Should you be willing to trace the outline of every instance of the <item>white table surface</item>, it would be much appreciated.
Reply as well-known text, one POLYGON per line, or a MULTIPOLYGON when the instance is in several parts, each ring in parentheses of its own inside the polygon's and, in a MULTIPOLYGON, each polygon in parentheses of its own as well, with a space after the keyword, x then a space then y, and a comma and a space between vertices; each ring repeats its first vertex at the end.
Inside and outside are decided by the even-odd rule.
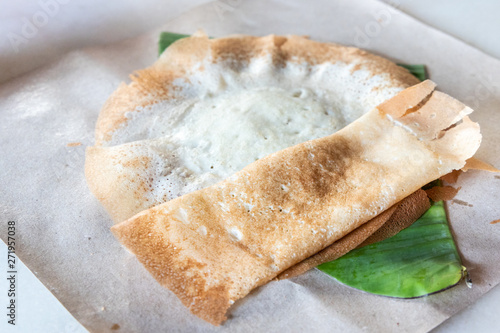
MULTIPOLYGON (((28 72, 49 62, 57 60, 58 56, 73 49, 85 46, 108 43, 137 35, 162 24, 185 11, 209 0, 170 1, 148 0, 137 1, 127 0, 109 0, 105 2, 94 0, 18 0, 0 3, 0 82, 28 72), (47 13, 44 25, 36 31, 30 31, 29 37, 19 41, 15 36, 23 36, 22 31, 26 21, 36 19, 44 20, 43 12, 47 13)), ((500 28, 500 21, 497 17, 500 12, 500 2, 493 0, 478 2, 459 0, 446 0, 438 2, 429 0, 413 1, 383 0, 429 25, 441 30, 491 55, 500 59, 500 44, 497 39, 500 28)), ((18 324, 14 327, 7 324, 3 314, 0 318, 0 332, 87 332, 26 267, 18 263, 18 324)), ((433 332, 500 332, 500 286, 497 286, 474 304, 437 327, 433 332)), ((7 289, 7 282, 3 277, 0 281, 0 305, 6 303, 7 297, 3 291, 7 289)), ((7 258, 7 249, 4 243, 0 241, 0 258, 7 258)), ((0 270, 6 273, 6 260, 0 260, 0 270)))

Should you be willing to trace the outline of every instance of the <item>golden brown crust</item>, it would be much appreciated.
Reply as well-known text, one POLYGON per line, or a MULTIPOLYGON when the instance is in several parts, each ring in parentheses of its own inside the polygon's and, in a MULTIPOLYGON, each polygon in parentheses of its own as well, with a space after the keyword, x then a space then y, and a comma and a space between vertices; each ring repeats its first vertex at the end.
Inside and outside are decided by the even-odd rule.
MULTIPOLYGON (((167 233, 177 231, 168 229, 158 231, 157 227, 147 215, 143 214, 136 219, 137 223, 124 225, 120 228, 111 228, 117 238, 121 239, 125 246, 134 249, 134 253, 141 262, 148 262, 145 266, 148 270, 162 286, 166 287, 176 294, 186 307, 201 318, 215 325, 219 324, 226 319, 225 314, 229 305, 227 301, 229 297, 227 288, 222 284, 211 287, 206 284, 206 276, 196 272, 207 264, 189 258, 184 261, 175 260, 181 255, 182 244, 169 242, 167 233)), ((197 236, 192 235, 193 231, 185 230, 182 234, 177 234, 176 236, 184 237, 197 236)), ((203 249, 195 247, 189 250, 203 251, 203 249)), ((207 251, 206 257, 213 254, 207 251)), ((216 260, 216 257, 211 257, 210 260, 216 260)), ((233 249, 236 253, 239 249, 233 249)), ((230 281, 226 284, 230 287, 230 281)))
POLYGON ((435 186, 433 187, 425 190, 425 191, 430 199, 434 201, 445 201, 452 200, 456 195, 460 189, 460 187, 456 188, 455 188, 451 186, 435 186))
MULTIPOLYGON (((376 108, 335 134, 288 148, 258 160, 224 181, 210 187, 188 194, 152 208, 116 225, 112 229, 117 238, 131 250, 160 283, 172 289, 184 304, 195 314, 217 325, 224 319, 227 308, 236 300, 246 295, 253 289, 276 277, 279 273, 330 245, 436 178, 462 167, 478 148, 480 140, 479 127, 465 116, 462 123, 444 132, 442 137, 433 139, 424 130, 419 138, 419 117, 412 117, 412 123, 405 122, 408 113, 392 108, 391 101, 398 104, 409 95, 403 93, 384 103, 384 110, 391 110, 404 116, 396 117, 376 108), (455 149, 459 143, 461 150, 455 149)), ((437 114, 436 121, 443 125, 432 127, 441 133, 450 116, 445 112, 444 120, 437 114)), ((419 86, 411 90, 418 92, 419 86)))
MULTIPOLYGON (((440 179, 449 184, 454 184, 457 182, 458 178, 461 174, 464 171, 460 170, 455 170, 450 173, 441 177, 440 179)), ((467 162, 466 163, 467 165, 467 162)))
POLYGON ((286 66, 286 62, 306 62, 312 64, 343 62, 355 64, 353 71, 363 69, 368 70, 374 75, 381 74, 388 75, 388 80, 395 86, 409 87, 419 81, 405 69, 386 59, 356 48, 342 46, 331 43, 321 43, 297 36, 279 36, 271 35, 263 37, 258 37, 242 35, 213 39, 209 39, 204 33, 197 33, 191 37, 182 39, 172 44, 151 67, 138 71, 131 76, 132 82, 128 85, 122 83, 105 104, 99 116, 96 127, 96 145, 102 145, 111 140, 112 133, 127 122, 126 113, 165 100, 175 97, 176 89, 173 83, 175 79, 183 79, 194 70, 203 70, 194 65, 206 58, 211 58, 213 62, 225 61, 227 66, 236 70, 248 63, 251 58, 271 53, 275 66, 286 66))

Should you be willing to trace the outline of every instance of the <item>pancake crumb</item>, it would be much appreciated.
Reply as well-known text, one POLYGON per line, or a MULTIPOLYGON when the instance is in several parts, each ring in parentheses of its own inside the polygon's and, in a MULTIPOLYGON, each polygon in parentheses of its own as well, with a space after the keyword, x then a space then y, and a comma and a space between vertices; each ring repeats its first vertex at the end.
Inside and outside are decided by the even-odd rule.
POLYGON ((453 203, 465 206, 472 207, 473 207, 473 205, 468 203, 468 202, 463 201, 461 200, 456 199, 452 200, 452 202, 453 203))

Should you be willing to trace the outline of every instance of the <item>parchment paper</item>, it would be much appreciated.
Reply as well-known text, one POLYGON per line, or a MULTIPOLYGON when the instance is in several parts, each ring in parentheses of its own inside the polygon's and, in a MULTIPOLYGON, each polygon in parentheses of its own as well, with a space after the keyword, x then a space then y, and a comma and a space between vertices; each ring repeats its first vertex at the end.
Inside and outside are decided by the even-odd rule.
MULTIPOLYGON (((313 39, 359 46, 402 63, 422 63, 427 65, 431 78, 438 83, 438 88, 467 103, 477 110, 471 118, 480 123, 484 139, 477 156, 500 167, 500 62, 379 2, 369 0, 352 2, 327 0, 311 2, 233 0, 225 2, 218 1, 197 8, 147 35, 105 47, 86 49, 68 54, 56 63, 8 82, 0 87, 0 185, 0 218, 3 224, 10 220, 17 220, 18 255, 37 276, 82 324, 91 331, 109 331, 117 323, 121 332, 241 332, 314 331, 425 332, 470 304, 500 281, 500 224, 489 224, 500 217, 500 177, 484 172, 471 171, 460 177, 458 186, 463 186, 455 201, 448 206, 454 234, 464 260, 473 278, 474 286, 470 290, 463 284, 442 293, 419 299, 401 300, 367 294, 344 286, 315 270, 288 281, 272 282, 254 291, 231 309, 230 318, 222 327, 216 328, 190 314, 171 292, 159 286, 131 254, 124 250, 110 233, 111 220, 87 188, 83 173, 85 147, 93 144, 94 125, 100 108, 121 81, 127 81, 128 73, 150 65, 156 58, 158 32, 162 30, 191 33, 202 27, 210 36, 222 36, 233 33, 261 35, 272 33, 309 35, 313 39), (67 146, 73 142, 81 142, 81 146, 67 146)), ((6 228, 2 228, 1 235, 5 239, 6 228)))

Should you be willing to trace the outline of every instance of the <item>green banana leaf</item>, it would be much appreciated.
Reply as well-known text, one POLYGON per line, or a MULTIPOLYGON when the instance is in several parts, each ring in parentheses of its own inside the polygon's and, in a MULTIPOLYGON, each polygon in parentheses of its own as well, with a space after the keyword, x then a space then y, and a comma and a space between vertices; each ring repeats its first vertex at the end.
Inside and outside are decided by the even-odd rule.
MULTIPOLYGON (((449 228, 443 202, 434 202, 429 210, 411 226, 392 237, 383 241, 350 252, 346 255, 334 261, 320 265, 319 269, 344 284, 374 294, 403 298, 411 298, 425 296, 448 288, 457 284, 466 275, 466 271, 462 264, 449 228)), ((158 43, 159 55, 175 41, 190 35, 162 32, 158 43)), ((424 65, 401 65, 422 81, 428 77, 424 65)))
POLYGON ((449 229, 443 202, 435 202, 427 212, 411 226, 391 238, 350 252, 337 260, 320 265, 318 269, 333 277, 340 282, 358 289, 375 294, 403 298, 411 298, 423 296, 443 290, 457 284, 463 278, 463 267, 451 234, 449 229))
POLYGON ((409 72, 415 76, 421 81, 423 81, 427 79, 428 77, 426 72, 425 65, 420 64, 410 65, 402 64, 398 64, 398 65, 407 69, 408 69, 409 72))
POLYGON ((188 37, 191 35, 182 34, 167 32, 161 32, 160 35, 158 43, 158 54, 161 55, 165 49, 178 39, 182 39, 183 38, 188 37))

